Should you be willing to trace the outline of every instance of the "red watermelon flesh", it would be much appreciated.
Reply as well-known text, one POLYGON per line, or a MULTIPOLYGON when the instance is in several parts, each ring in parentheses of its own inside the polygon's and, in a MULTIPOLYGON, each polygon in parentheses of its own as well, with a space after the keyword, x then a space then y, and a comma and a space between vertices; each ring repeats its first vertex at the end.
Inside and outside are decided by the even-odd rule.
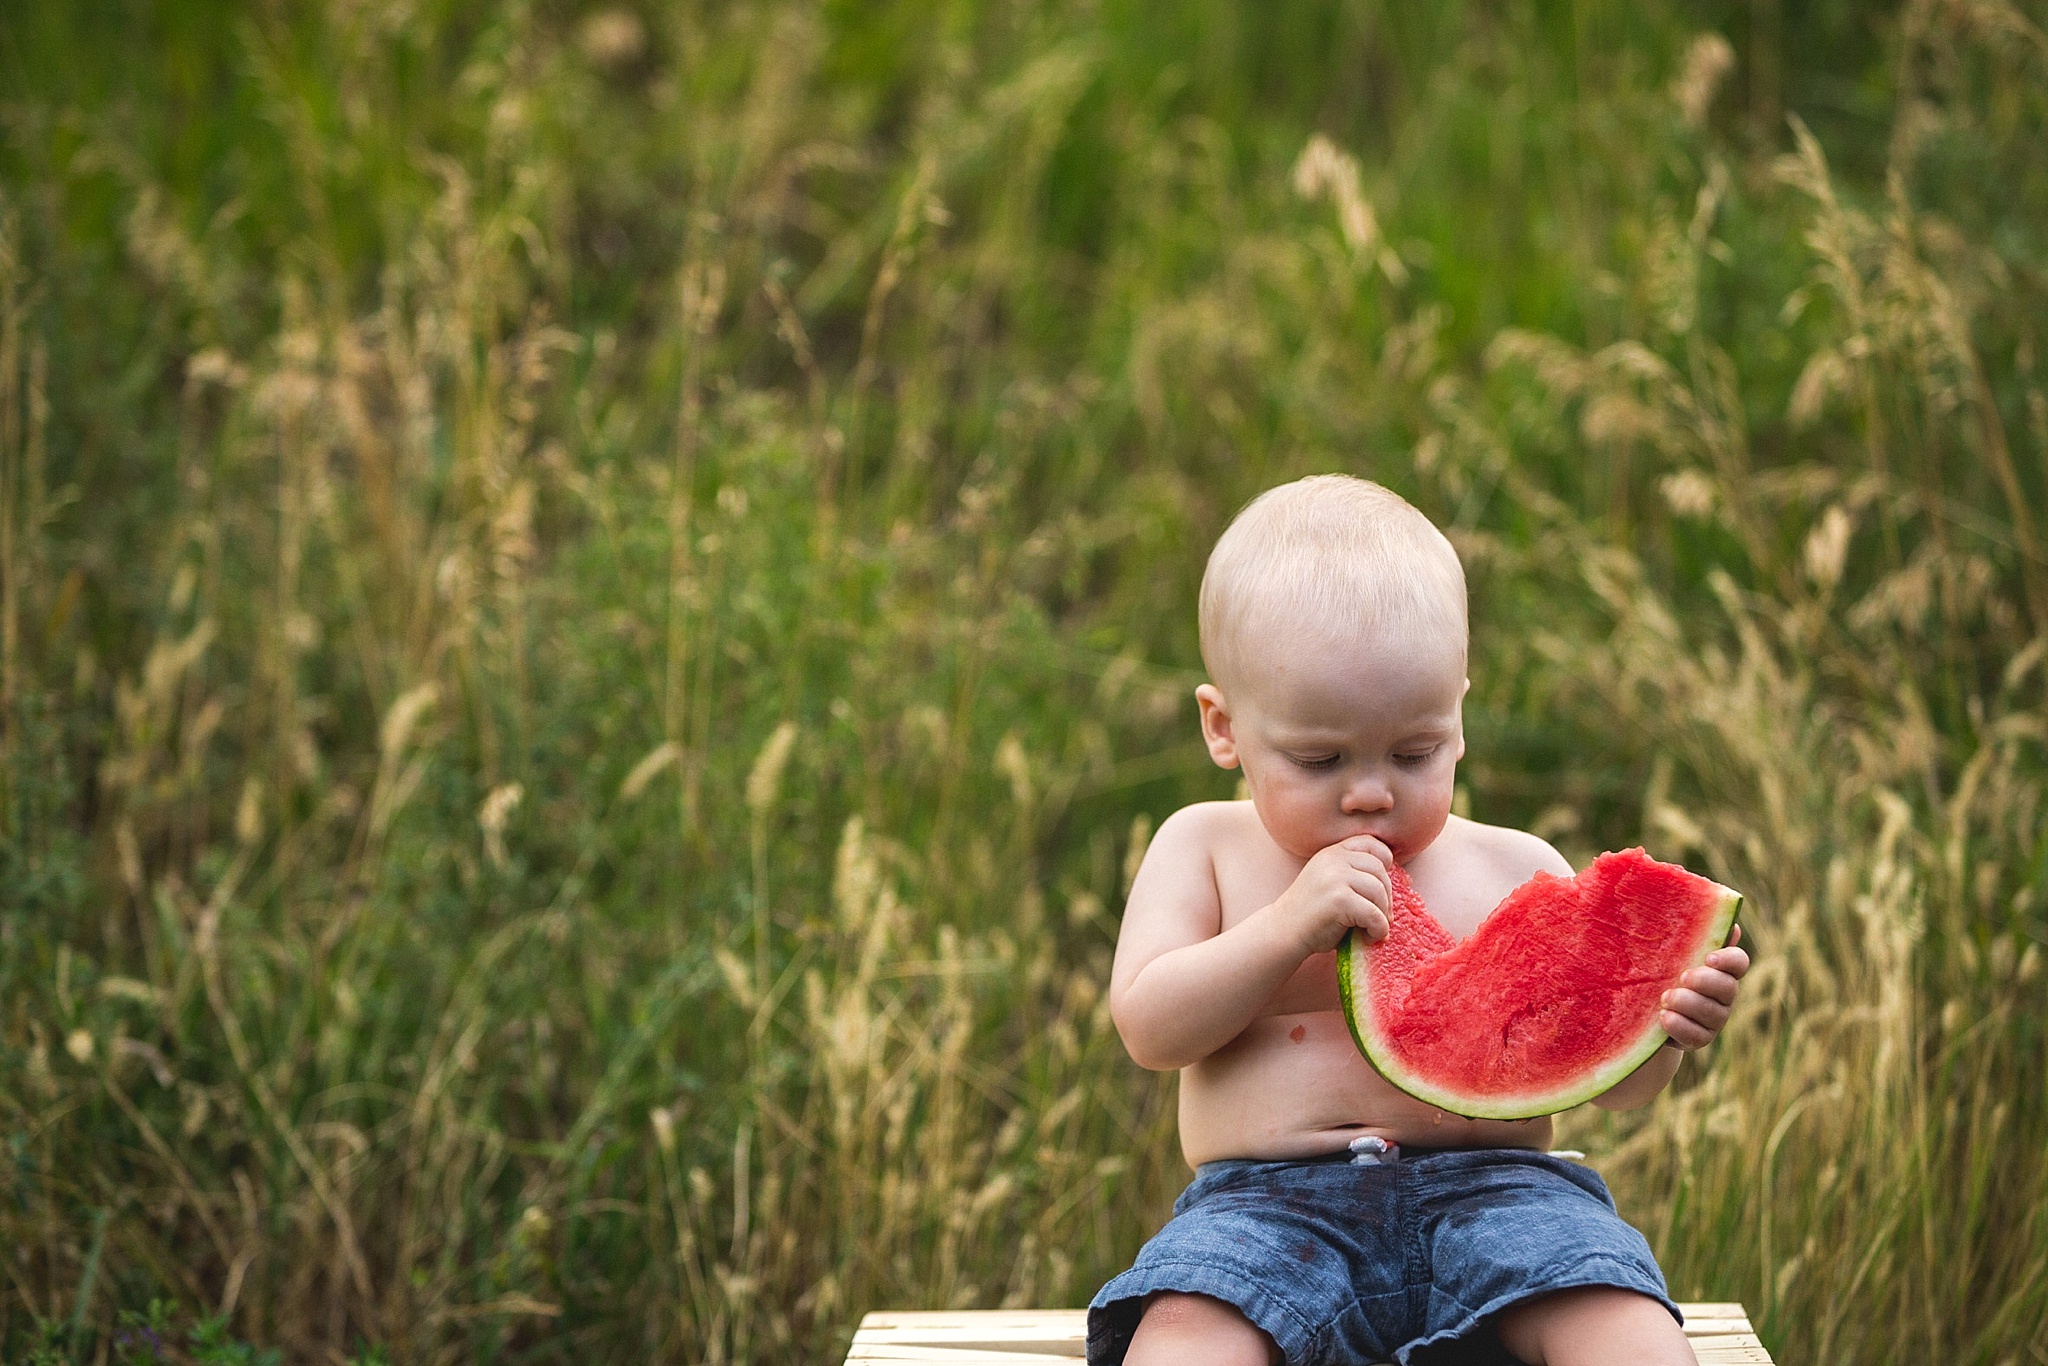
POLYGON ((1641 848, 1603 855, 1571 879, 1539 873, 1509 894, 1472 935, 1458 942, 1432 917, 1400 868, 1394 868, 1389 936, 1375 945, 1353 932, 1339 951, 1338 966, 1344 1007, 1354 1038, 1372 1065, 1401 1089, 1456 1115, 1517 1120, 1567 1109, 1609 1089, 1647 1059, 1667 1037, 1658 1023, 1660 997, 1725 941, 1742 898, 1726 886, 1648 857, 1641 848))

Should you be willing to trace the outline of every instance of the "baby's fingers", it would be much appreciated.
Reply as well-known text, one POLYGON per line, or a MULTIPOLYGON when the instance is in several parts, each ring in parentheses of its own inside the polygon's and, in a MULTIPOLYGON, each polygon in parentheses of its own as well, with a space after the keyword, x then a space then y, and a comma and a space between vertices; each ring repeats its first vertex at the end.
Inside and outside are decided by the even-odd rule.
POLYGON ((1683 1050, 1692 1051, 1703 1048, 1712 1042, 1717 1032, 1685 1016, 1667 1009, 1660 1012, 1659 1024, 1671 1041, 1683 1050))
POLYGON ((1386 865, 1394 863, 1392 852, 1385 843, 1374 836, 1362 834, 1347 838, 1342 843, 1343 848, 1351 852, 1366 854, 1386 865))
POLYGON ((1353 867, 1347 880, 1351 890, 1371 903, 1383 913, 1391 909, 1391 890, 1389 882, 1383 871, 1376 869, 1364 869, 1353 867))
POLYGON ((1385 938, 1390 930, 1389 922, 1385 914, 1376 907, 1368 905, 1367 909, 1357 920, 1356 927, 1369 943, 1375 943, 1385 938))
POLYGON ((1347 916, 1356 927, 1362 931, 1370 942, 1377 942, 1385 937, 1389 929, 1386 892, 1384 886, 1364 877, 1354 875, 1352 889, 1358 900, 1354 902, 1347 916))
POLYGON ((1751 960, 1747 951, 1731 945, 1710 952, 1704 960, 1705 966, 1739 980, 1749 969, 1751 960))
MULTIPOLYGON (((1705 1036, 1701 1043, 1709 1039, 1725 1025, 1730 1015, 1730 1004, 1685 987, 1680 987, 1665 993, 1660 1002, 1665 1019, 1676 1016, 1704 1030, 1705 1036)), ((1666 1023, 1666 1032, 1679 1037, 1666 1023)))
POLYGON ((1725 1006, 1732 1006, 1738 993, 1740 973, 1732 973, 1709 964, 1709 966, 1691 969, 1680 977, 1677 985, 1719 1002, 1725 1006))

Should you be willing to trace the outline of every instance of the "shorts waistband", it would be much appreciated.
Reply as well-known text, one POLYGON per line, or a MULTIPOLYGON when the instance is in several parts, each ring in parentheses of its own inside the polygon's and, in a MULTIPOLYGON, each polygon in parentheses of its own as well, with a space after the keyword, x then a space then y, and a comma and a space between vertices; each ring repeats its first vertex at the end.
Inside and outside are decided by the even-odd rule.
MULTIPOLYGON (((1365 1135, 1352 1140, 1346 1149, 1286 1159, 1229 1158, 1212 1160, 1199 1165, 1197 1173, 1213 1171, 1238 1164, 1257 1165, 1306 1165, 1345 1164, 1367 1166, 1405 1163, 1442 1154, 1473 1153, 1491 1150, 1459 1147, 1430 1147, 1402 1144, 1374 1135, 1365 1135)), ((1577 1150, 1556 1149, 1550 1150, 1513 1148, 1506 1151, 1559 1159, 1581 1164, 1587 1159, 1585 1153, 1577 1150)))
POLYGON ((1200 1164, 1197 1169, 1198 1175, 1240 1165, 1255 1166, 1274 1166, 1343 1164, 1360 1165, 1391 1165, 1407 1158, 1411 1159, 1437 1152, 1457 1151, 1452 1149, 1406 1147, 1376 1136, 1364 1136, 1353 1140, 1344 1150, 1279 1159, 1234 1158, 1218 1159, 1200 1164))

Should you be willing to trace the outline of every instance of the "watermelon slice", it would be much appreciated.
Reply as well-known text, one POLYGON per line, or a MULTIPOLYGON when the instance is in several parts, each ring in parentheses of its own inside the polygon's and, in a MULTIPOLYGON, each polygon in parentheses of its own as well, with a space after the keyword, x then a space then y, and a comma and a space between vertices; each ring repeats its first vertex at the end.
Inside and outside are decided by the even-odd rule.
POLYGON ((1655 861, 1639 848, 1603 855, 1571 879, 1540 872, 1509 894, 1470 937, 1457 942, 1430 913, 1396 866, 1389 935, 1374 945, 1353 931, 1340 947, 1337 966, 1344 1009, 1354 1039, 1371 1064, 1399 1089, 1457 1115, 1476 1118, 1519 1119, 1560 1112, 1604 1092, 1641 1065, 1667 1038, 1658 1022, 1660 996, 1725 941, 1742 898, 1737 892, 1675 866, 1655 861))

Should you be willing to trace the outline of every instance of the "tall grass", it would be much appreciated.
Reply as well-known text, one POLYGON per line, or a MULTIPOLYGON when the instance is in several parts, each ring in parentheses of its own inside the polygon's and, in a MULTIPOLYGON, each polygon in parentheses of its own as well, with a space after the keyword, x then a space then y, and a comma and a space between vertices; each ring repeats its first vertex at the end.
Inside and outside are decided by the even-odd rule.
POLYGON ((1585 855, 1639 840, 1744 889, 1757 965, 1731 1032, 1646 1111, 1568 1117, 1685 1296, 1742 1298, 1782 1362, 2048 1362, 2048 1040, 2045 1036, 2048 410, 2034 333, 2048 287, 2048 46, 2039 12, 1995 2, 1705 14, 1658 6, 685 6, 653 11, 367 2, 333 7, 30 7, 0 29, 0 1117, 0 1351, 74 1361, 189 1356, 189 1323, 304 1360, 835 1359, 860 1312, 882 1306, 1077 1303, 1127 1260, 1181 1183, 1168 1083, 1127 1063, 1102 996, 1121 894, 1153 822, 1229 785, 1192 743, 1193 595, 1206 547, 1246 496, 1291 473, 1347 468, 1399 486, 1452 532, 1471 570, 1476 636, 1463 803, 1585 855))

